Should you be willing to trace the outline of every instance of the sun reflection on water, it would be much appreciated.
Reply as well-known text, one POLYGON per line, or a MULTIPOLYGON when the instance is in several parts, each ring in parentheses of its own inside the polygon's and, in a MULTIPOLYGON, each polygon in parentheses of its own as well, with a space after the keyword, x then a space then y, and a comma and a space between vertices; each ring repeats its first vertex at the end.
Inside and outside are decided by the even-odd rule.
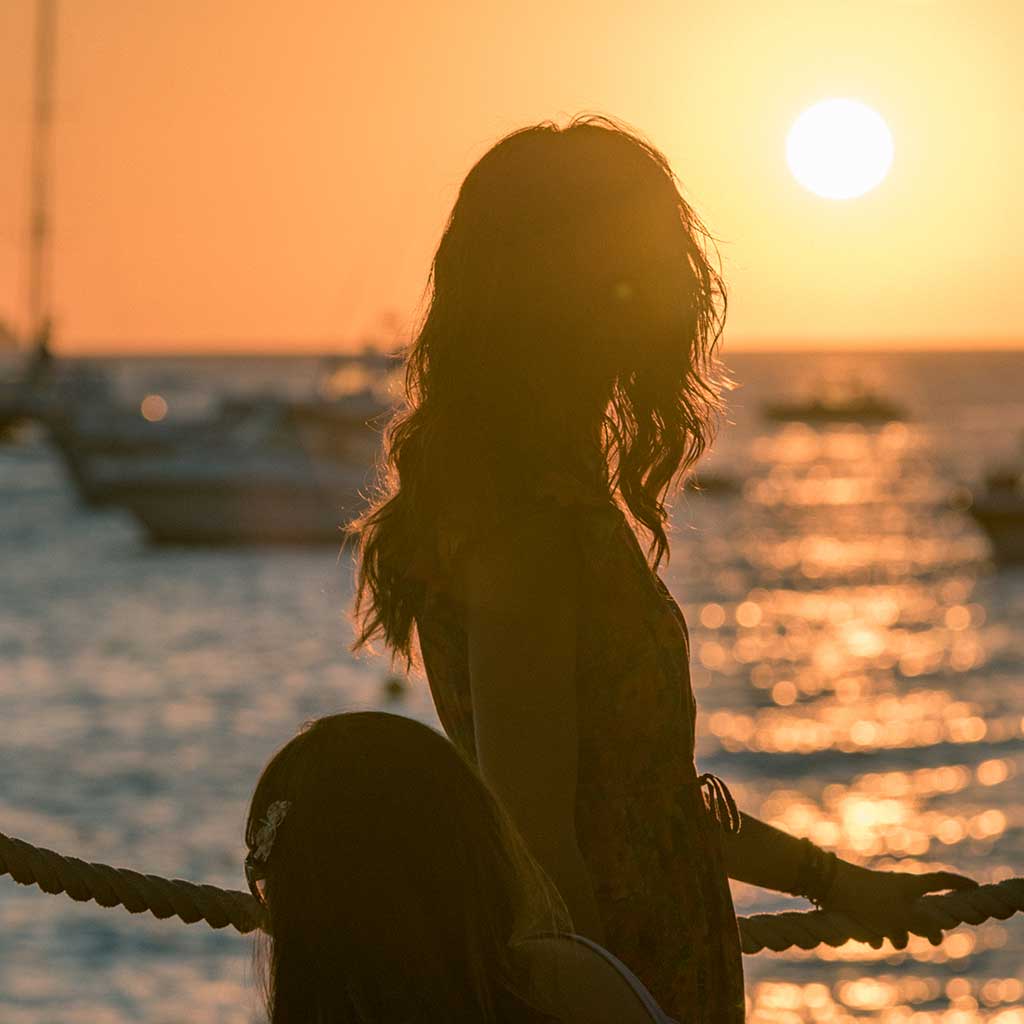
POLYGON ((993 979, 981 985, 966 978, 957 977, 946 981, 932 977, 895 978, 885 975, 850 978, 831 988, 817 983, 802 985, 783 982, 762 982, 757 987, 754 998, 758 1020, 775 1024, 803 1024, 807 1022, 828 1022, 832 1024, 853 1024, 867 1019, 895 1024, 1024 1024, 1024 1010, 1019 1005, 1024 989, 1017 978, 993 979), (949 1007, 940 1011, 933 1008, 941 999, 949 1007))
MULTIPOLYGON (((667 577, 676 593, 689 596, 694 685, 702 708, 699 745, 705 759, 728 778, 740 804, 778 828, 810 839, 857 863, 910 871, 963 870, 986 882, 1019 873, 1024 819, 1019 780, 1024 767, 1024 722, 1019 701, 1022 642, 999 610, 985 542, 949 500, 952 484, 935 449, 936 434, 923 425, 896 423, 881 427, 791 425, 757 435, 746 448, 740 502, 686 503, 699 544, 679 530, 685 551, 667 577)), ((1024 1024, 1024 986, 998 967, 1016 923, 991 922, 947 933, 938 947, 915 935, 904 951, 858 943, 762 955, 746 962, 751 1024, 818 1022, 909 1024, 1024 1024), (832 964, 829 975, 809 969, 832 964)), ((734 898, 741 913, 798 906, 737 883, 734 898)))

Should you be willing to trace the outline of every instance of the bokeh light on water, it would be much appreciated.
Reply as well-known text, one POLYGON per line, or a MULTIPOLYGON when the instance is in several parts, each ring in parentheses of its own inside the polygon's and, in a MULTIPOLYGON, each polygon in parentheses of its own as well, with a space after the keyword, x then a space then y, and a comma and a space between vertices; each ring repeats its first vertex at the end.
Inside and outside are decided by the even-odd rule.
MULTIPOLYGON (((1024 803, 1020 782, 1024 764, 1024 633, 1024 573, 993 570, 986 541, 952 497, 958 485, 975 483, 987 464, 1012 458, 1020 443, 1024 404, 993 377, 986 383, 962 360, 961 391, 936 368, 890 357, 883 379, 894 396, 909 393, 916 420, 882 425, 765 425, 756 416, 762 383, 784 380, 784 371, 765 356, 751 382, 712 462, 718 472, 741 466, 743 501, 692 497, 676 510, 676 547, 665 577, 688 611, 701 721, 701 761, 730 780, 741 804, 789 833, 808 837, 857 862, 912 871, 955 869, 989 882, 1024 871, 1024 803), (987 386, 993 402, 985 414, 977 397, 987 386)), ((753 1022, 867 1021, 957 1024, 980 1021, 1024 1022, 1024 954, 1019 920, 950 932, 938 948, 915 937, 904 952, 857 943, 745 959, 753 1022)), ((796 907, 802 904, 737 884, 736 899, 741 913, 796 907)))
MULTIPOLYGON (((770 425, 757 416, 761 399, 779 397, 808 363, 806 355, 734 359, 733 372, 744 384, 707 471, 736 476, 738 495, 687 494, 676 505, 672 561, 663 574, 688 614, 699 705, 700 767, 725 776, 743 806, 773 823, 873 866, 965 871, 985 882, 1024 872, 1024 571, 994 571, 985 539, 949 495, 1016 451, 1024 424, 1020 357, 865 357, 889 391, 905 399, 915 418, 885 427, 770 425)), ((85 513, 76 506, 46 445, 0 449, 0 695, 4 712, 0 830, 90 858, 239 887, 244 802, 267 755, 309 717, 343 708, 385 706, 387 664, 347 655, 350 566, 331 551, 183 551, 146 549, 132 523, 116 512, 85 513)), ((258 1020, 247 939, 72 904, 0 881, 0 1019, 6 1023, 258 1020)), ((904 952, 857 943, 745 958, 753 1023, 1024 1024, 1024 923, 1018 918, 950 932, 938 948, 916 937, 904 952)), ((139 398, 190 374, 213 393, 212 365, 146 363, 121 368, 139 398)), ((736 885, 740 913, 802 906, 799 901, 736 885)), ((248 374, 254 390, 282 380, 282 363, 223 366, 224 380, 248 374)), ((393 708, 434 721, 421 680, 393 708)))

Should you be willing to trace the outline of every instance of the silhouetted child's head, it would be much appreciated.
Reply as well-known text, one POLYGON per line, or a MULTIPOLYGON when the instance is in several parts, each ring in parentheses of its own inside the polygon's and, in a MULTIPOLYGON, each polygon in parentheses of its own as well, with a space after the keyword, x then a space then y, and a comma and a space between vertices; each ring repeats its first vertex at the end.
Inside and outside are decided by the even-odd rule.
POLYGON ((508 942, 520 931, 554 926, 550 891, 507 818, 475 772, 448 741, 427 726, 396 715, 368 712, 329 716, 316 721, 284 746, 268 764, 253 794, 246 830, 249 870, 270 914, 268 997, 272 1021, 351 1020, 455 1019, 444 1015, 460 1008, 481 1012, 518 983, 508 957, 508 942))

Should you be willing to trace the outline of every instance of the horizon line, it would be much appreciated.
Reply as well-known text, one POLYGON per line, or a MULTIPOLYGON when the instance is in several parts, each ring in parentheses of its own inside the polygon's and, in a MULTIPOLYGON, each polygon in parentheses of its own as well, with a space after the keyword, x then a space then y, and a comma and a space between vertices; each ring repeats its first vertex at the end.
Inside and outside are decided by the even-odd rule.
MULTIPOLYGON (((287 342, 256 339, 251 341, 153 341, 132 349, 120 342, 76 342, 55 346, 55 354, 73 357, 141 358, 258 356, 265 357, 306 357, 362 354, 368 350, 382 354, 397 353, 401 347, 373 346, 365 342, 348 343, 337 340, 287 342)), ((725 358, 732 353, 749 354, 787 352, 829 353, 856 352, 894 353, 909 352, 1005 352, 1024 351, 1024 337, 951 338, 906 337, 858 339, 846 337, 818 339, 771 336, 745 336, 719 342, 719 354, 725 358)), ((7 351, 11 354, 29 349, 21 344, 7 351)))

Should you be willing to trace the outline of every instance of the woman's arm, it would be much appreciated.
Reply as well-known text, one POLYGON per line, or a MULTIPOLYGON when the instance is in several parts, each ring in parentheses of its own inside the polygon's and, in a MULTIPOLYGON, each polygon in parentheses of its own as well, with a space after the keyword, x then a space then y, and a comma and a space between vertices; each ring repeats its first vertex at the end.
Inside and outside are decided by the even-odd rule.
MULTIPOLYGON (((872 870, 838 859, 834 878, 820 901, 826 909, 842 910, 888 937, 896 948, 904 948, 908 942, 907 930, 913 902, 922 895, 947 889, 969 888, 977 884, 971 879, 949 872, 936 872, 921 874, 872 870)), ((805 854, 805 843, 743 812, 741 829, 738 834, 725 833, 726 865, 730 878, 778 891, 796 894, 809 879, 802 877, 801 867, 805 854)), ((941 941, 941 931, 933 930, 928 936, 935 945, 941 941)))
POLYGON ((800 841, 744 812, 741 815, 741 827, 738 833, 724 833, 727 872, 731 878, 753 885, 782 892, 795 893, 798 868, 802 852, 800 841))
POLYGON ((465 583, 470 676, 477 758, 484 779, 505 806, 526 840, 528 847, 555 884, 567 906, 576 931, 599 942, 604 937, 591 881, 578 845, 575 826, 578 744, 575 680, 577 573, 576 549, 570 525, 555 515, 532 515, 496 535, 488 548, 473 550, 467 561, 465 583))

